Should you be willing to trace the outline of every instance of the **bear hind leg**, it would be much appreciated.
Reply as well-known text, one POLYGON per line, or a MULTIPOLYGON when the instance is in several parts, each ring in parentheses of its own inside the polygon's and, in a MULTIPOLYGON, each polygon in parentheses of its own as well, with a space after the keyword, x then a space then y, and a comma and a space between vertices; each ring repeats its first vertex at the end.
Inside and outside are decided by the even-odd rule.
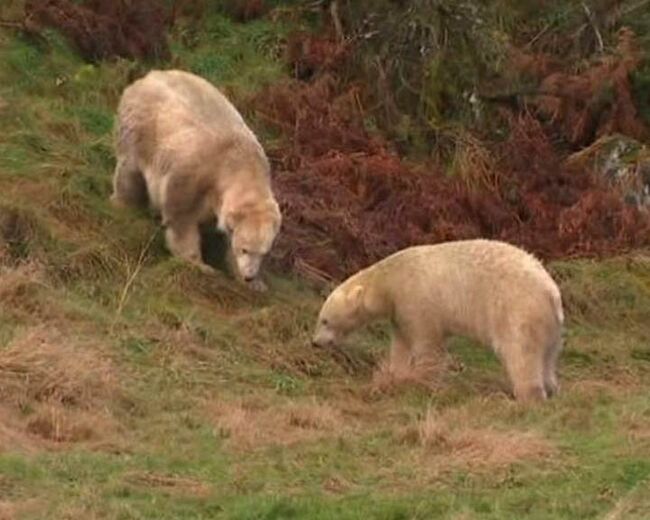
POLYGON ((499 350, 513 388, 515 399, 521 402, 543 401, 547 398, 547 394, 544 376, 544 352, 528 342, 513 342, 502 346, 499 350))
POLYGON ((558 394, 560 389, 559 383, 557 379, 556 368, 558 358, 562 348, 562 343, 561 338, 551 343, 550 347, 547 349, 544 370, 544 383, 547 396, 550 397, 558 394))
POLYGON ((183 259, 200 268, 203 272, 212 273, 212 268, 203 262, 201 254, 201 239, 198 226, 193 224, 185 225, 171 224, 167 223, 167 227, 165 233, 167 246, 171 253, 176 256, 183 259))

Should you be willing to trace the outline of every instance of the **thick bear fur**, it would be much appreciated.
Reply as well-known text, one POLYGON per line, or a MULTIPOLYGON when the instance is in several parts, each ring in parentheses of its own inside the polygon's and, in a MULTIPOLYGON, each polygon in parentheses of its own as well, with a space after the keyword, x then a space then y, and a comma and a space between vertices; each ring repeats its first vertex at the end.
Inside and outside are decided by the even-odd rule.
POLYGON ((464 335, 491 346, 505 367, 518 400, 543 400, 557 392, 556 362, 562 346, 561 336, 564 317, 559 288, 539 261, 528 253, 510 244, 493 240, 475 239, 412 247, 402 250, 351 276, 333 291, 322 306, 313 338, 315 346, 337 345, 354 329, 377 319, 387 318, 395 325, 389 363, 394 370, 402 370, 411 363, 423 360, 442 347, 445 337, 452 335, 464 335))
POLYGON ((209 82, 193 74, 176 70, 152 71, 126 88, 119 103, 116 130, 116 149, 117 163, 114 175, 112 201, 116 206, 143 206, 148 203, 161 214, 168 247, 172 253, 208 270, 201 257, 199 225, 216 218, 218 228, 228 234, 238 274, 255 288, 263 289, 264 285, 258 277, 260 264, 272 245, 281 225, 281 214, 271 188, 270 169, 264 150, 235 107, 209 82))

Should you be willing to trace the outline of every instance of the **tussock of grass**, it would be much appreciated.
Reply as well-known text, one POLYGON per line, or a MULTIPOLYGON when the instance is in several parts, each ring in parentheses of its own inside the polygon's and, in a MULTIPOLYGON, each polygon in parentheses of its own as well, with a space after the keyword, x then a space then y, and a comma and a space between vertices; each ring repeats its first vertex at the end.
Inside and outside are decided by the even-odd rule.
POLYGON ((442 379, 445 374, 453 368, 453 361, 450 356, 445 353, 442 353, 434 358, 422 361, 416 365, 409 364, 409 366, 396 368, 391 366, 387 359, 383 360, 373 374, 372 383, 373 391, 385 393, 397 389, 402 386, 419 386, 433 392, 441 389, 443 383, 442 379))
MULTIPOLYGON (((0 350, 0 395, 4 406, 14 410, 15 415, 22 415, 23 435, 40 440, 56 442, 82 442, 104 437, 110 432, 115 433, 117 425, 107 408, 109 403, 119 401, 121 391, 115 369, 107 358, 102 357, 98 348, 90 345, 81 346, 72 344, 72 340, 59 332, 42 328, 30 329, 18 336, 6 347, 0 350)), ((13 432, 12 436, 17 437, 19 433, 13 432)))
POLYGON ((5 402, 13 402, 20 406, 29 400, 42 401, 54 401, 80 407, 92 407, 94 399, 107 398, 114 389, 115 381, 115 374, 109 363, 98 356, 99 352, 96 348, 83 350, 70 344, 68 339, 56 332, 43 329, 28 330, 0 352, 0 372, 2 376, 0 392, 5 402))
POLYGON ((275 446, 290 446, 298 443, 313 441, 326 437, 353 434, 355 422, 345 418, 340 411, 325 403, 309 402, 278 404, 261 400, 235 401, 209 405, 209 412, 220 436, 225 438, 229 447, 237 451, 252 451, 275 446))
POLYGON ((44 278, 42 268, 36 264, 30 263, 14 268, 0 267, 0 298, 3 302, 3 306, 10 307, 14 313, 21 311, 28 313, 34 310, 32 305, 38 305, 38 299, 39 289, 42 287, 44 278))
POLYGON ((9 205, 0 204, 0 258, 3 264, 14 263, 28 259, 33 260, 39 256, 39 250, 48 239, 46 227, 34 212, 28 209, 9 205))
POLYGON ((414 438, 425 450, 425 456, 433 455, 439 464, 454 466, 458 465, 474 469, 492 469, 511 465, 522 461, 549 458, 555 454, 552 444, 537 433, 530 431, 516 431, 511 429, 500 431, 490 428, 475 428, 466 425, 471 422, 471 418, 454 413, 440 414, 430 409, 423 420, 416 426, 405 433, 405 441, 414 438))

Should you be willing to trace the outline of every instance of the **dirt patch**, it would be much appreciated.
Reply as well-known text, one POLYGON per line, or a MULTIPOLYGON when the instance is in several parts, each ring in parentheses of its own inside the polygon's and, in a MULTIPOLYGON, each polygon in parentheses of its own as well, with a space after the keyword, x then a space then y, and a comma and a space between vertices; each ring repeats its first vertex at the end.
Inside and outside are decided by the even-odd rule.
POLYGON ((169 59, 170 52, 167 40, 167 31, 170 20, 170 14, 164 3, 157 0, 139 0, 135 2, 126 2, 110 0, 88 0, 81 5, 70 0, 28 0, 25 5, 26 18, 35 24, 59 29, 76 47, 84 59, 92 62, 115 57, 144 60, 153 59, 169 59))
POLYGON ((80 344, 71 340, 56 330, 41 328, 33 328, 26 331, 0 351, 0 398, 5 406, 4 412, 10 419, 10 430, 3 433, 5 438, 13 438, 13 444, 19 446, 24 439, 25 446, 41 446, 55 449, 60 443, 96 442, 101 443, 118 433, 119 425, 110 411, 111 404, 121 398, 121 389, 111 362, 103 356, 96 345, 80 344))
POLYGON ((354 428, 355 421, 346 417, 338 410, 328 404, 315 402, 303 403, 291 402, 278 406, 259 400, 250 399, 232 402, 225 402, 210 406, 208 412, 220 436, 226 439, 227 444, 235 450, 250 451, 276 445, 289 446, 303 442, 313 441, 326 437, 338 436, 354 428))

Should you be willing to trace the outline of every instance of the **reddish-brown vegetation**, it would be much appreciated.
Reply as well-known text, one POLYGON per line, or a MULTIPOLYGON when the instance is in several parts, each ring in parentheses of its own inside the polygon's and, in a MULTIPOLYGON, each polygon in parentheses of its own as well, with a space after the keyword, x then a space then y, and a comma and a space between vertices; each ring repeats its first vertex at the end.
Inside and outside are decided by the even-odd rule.
POLYGON ((566 141, 575 146, 588 145, 600 136, 617 132, 640 140, 648 136, 648 130, 640 118, 631 93, 630 73, 639 67, 643 57, 632 32, 624 28, 619 31, 617 48, 613 54, 602 56, 589 67, 579 73, 566 72, 560 63, 543 54, 528 54, 515 50, 512 57, 515 69, 532 77, 538 82, 541 95, 530 100, 538 115, 549 122, 550 126, 558 131, 566 141))
POLYGON ((110 0, 88 0, 82 6, 70 0, 28 0, 25 5, 25 12, 28 19, 39 25, 57 28, 77 47, 80 53, 86 60, 95 61, 117 56, 134 59, 168 59, 170 54, 166 36, 169 19, 168 11, 159 0, 140 0, 136 2, 129 2, 110 0))
POLYGON ((231 0, 223 3, 226 10, 233 19, 239 22, 246 22, 260 17, 268 10, 264 0, 231 0))
POLYGON ((269 152, 274 163, 276 189, 285 215, 283 231, 275 251, 275 259, 281 266, 317 278, 341 278, 388 254, 410 245, 482 236, 503 239, 524 246, 545 258, 612 253, 650 243, 650 217, 623 202, 620 197, 588 172, 568 172, 541 124, 530 115, 507 116, 511 130, 507 141, 491 146, 496 172, 490 172, 494 189, 480 191, 461 179, 447 178, 439 168, 416 168, 400 158, 382 138, 369 135, 363 128, 359 93, 355 87, 341 87, 331 76, 323 75, 309 83, 296 82, 272 87, 257 97, 257 110, 264 120, 283 131, 286 138, 285 145, 269 152))
POLYGON ((287 42, 286 55, 294 77, 305 81, 317 73, 322 73, 326 71, 333 71, 342 65, 349 56, 350 46, 343 43, 338 43, 331 38, 302 32, 292 34, 287 42))

